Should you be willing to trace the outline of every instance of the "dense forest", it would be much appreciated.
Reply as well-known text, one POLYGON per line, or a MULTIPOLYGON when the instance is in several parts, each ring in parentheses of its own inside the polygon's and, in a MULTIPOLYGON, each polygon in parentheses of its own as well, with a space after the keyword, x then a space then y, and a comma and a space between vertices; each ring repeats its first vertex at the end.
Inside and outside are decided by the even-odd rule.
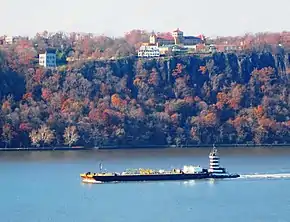
POLYGON ((75 50, 80 45, 55 38, 53 46, 58 48, 58 62, 62 64, 57 70, 46 70, 35 64, 35 55, 39 47, 48 43, 37 38, 36 42, 23 40, 16 45, 0 48, 0 97, 1 103, 0 119, 1 147, 57 146, 121 146, 170 145, 231 144, 279 144, 290 143, 290 76, 288 68, 290 61, 289 55, 279 48, 275 52, 268 50, 253 50, 242 53, 217 53, 204 57, 195 55, 152 59, 141 59, 131 56, 137 41, 129 38, 111 42, 107 48, 85 52, 94 46, 88 46, 75 50), (121 54, 128 57, 117 59, 107 59, 79 60, 66 64, 64 57, 72 52, 76 54, 93 53, 110 53, 114 55, 121 54))

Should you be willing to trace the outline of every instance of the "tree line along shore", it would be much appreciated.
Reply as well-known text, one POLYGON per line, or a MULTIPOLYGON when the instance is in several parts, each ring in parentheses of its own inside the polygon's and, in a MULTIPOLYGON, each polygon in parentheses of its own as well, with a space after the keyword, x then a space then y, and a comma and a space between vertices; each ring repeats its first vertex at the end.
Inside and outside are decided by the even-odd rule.
MULTIPOLYGON (((203 144, 201 145, 182 145, 178 146, 174 145, 167 146, 169 145, 153 145, 141 146, 143 145, 135 146, 110 146, 94 147, 74 146, 68 147, 70 146, 64 147, 33 147, 11 148, 13 147, 5 148, 0 148, 0 151, 38 151, 36 152, 43 151, 79 151, 102 150, 135 150, 139 149, 143 150, 152 149, 193 149, 208 148, 212 148, 213 144, 203 144)), ((216 147, 220 149, 224 149, 228 148, 233 149, 240 148, 244 149, 267 148, 290 148, 290 144, 219 144, 215 144, 216 147)))

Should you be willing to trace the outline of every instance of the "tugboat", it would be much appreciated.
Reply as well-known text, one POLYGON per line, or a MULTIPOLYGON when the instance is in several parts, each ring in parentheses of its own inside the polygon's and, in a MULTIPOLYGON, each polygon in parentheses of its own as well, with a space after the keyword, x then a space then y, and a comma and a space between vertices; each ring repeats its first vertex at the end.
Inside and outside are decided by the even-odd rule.
POLYGON ((213 148, 209 155, 209 163, 210 163, 208 171, 209 177, 210 178, 236 178, 241 176, 237 174, 229 174, 226 170, 225 168, 220 167, 219 161, 220 159, 219 157, 217 148, 213 144, 213 148))
POLYGON ((237 178, 241 176, 238 174, 231 174, 227 172, 225 168, 220 167, 219 162, 219 158, 217 149, 214 145, 213 148, 209 155, 209 169, 202 168, 199 166, 194 166, 192 165, 188 166, 184 166, 183 169, 163 170, 146 169, 130 170, 132 171, 127 170, 123 172, 119 173, 108 173, 102 172, 102 166, 100 163, 100 173, 91 173, 91 172, 80 174, 81 178, 84 183, 94 183, 115 182, 138 181, 156 181, 179 180, 187 180, 206 179, 210 179, 237 178))

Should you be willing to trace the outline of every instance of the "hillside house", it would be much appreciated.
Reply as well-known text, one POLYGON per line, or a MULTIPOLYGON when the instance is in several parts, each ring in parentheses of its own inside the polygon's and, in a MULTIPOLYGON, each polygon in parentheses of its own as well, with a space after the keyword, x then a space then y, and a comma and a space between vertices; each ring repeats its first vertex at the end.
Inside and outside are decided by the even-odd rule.
POLYGON ((138 57, 158 57, 160 56, 160 52, 158 48, 158 46, 154 45, 142 45, 138 51, 138 57))
POLYGON ((43 52, 39 54, 39 65, 47 68, 55 68, 56 66, 56 50, 52 49, 48 49, 43 52))

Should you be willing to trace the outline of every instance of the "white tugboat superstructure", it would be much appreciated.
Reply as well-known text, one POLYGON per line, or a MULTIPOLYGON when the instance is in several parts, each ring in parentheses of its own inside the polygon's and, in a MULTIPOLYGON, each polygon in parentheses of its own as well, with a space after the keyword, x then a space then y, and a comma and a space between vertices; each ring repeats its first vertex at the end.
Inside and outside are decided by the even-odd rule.
POLYGON ((209 155, 209 163, 210 165, 208 171, 210 173, 213 175, 227 175, 225 168, 220 167, 219 161, 220 159, 218 155, 218 151, 214 144, 213 147, 213 148, 209 155))

